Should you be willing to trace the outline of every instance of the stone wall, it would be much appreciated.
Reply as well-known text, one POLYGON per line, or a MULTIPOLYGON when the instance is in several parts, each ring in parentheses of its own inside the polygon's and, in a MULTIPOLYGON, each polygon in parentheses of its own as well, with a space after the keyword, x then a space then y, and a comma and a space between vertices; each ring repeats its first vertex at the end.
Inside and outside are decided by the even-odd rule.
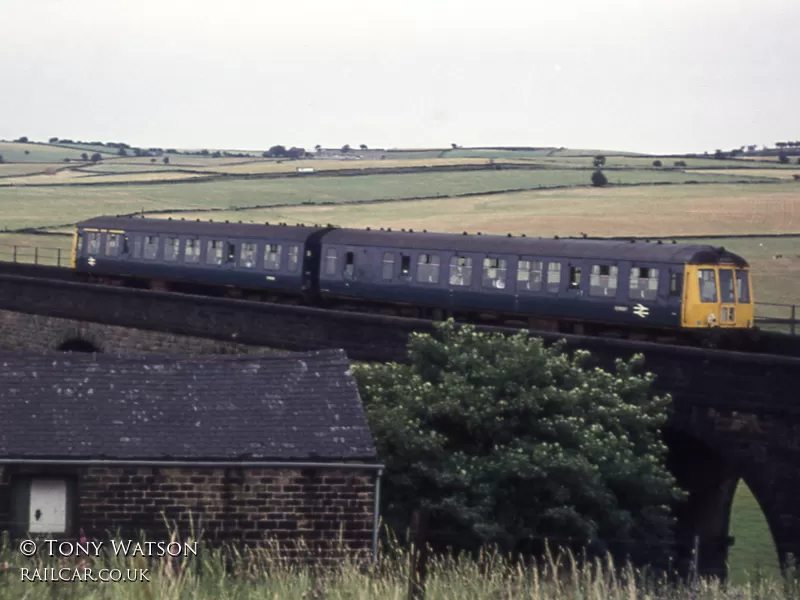
MULTIPOLYGON (((76 509, 74 516, 76 527, 83 528, 89 539, 103 539, 108 537, 106 532, 119 532, 123 539, 135 538, 142 531, 150 541, 168 541, 167 519, 184 536, 193 531, 209 543, 243 542, 254 547, 278 542, 288 554, 296 556, 302 548, 297 545, 301 538, 308 549, 332 557, 345 547, 352 553, 370 553, 372 548, 375 474, 367 471, 325 469, 205 468, 103 467, 60 469, 62 476, 74 476, 76 480, 76 509)), ((0 484, 0 522, 9 523, 11 519, 9 496, 14 474, 13 469, 0 484)))

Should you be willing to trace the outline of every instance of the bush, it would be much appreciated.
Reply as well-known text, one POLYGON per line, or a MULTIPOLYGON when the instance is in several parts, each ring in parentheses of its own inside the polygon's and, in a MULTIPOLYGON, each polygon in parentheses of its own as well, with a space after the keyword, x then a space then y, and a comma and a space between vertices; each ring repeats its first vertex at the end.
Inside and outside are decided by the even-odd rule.
MULTIPOLYGON (((544 535, 601 543, 603 539, 667 542, 671 537, 672 517, 668 506, 681 495, 664 463, 667 450, 658 430, 666 421, 669 398, 650 396, 651 375, 635 376, 641 356, 627 363, 618 359, 615 374, 583 367, 589 353, 580 351, 571 359, 558 346, 546 347, 543 341, 522 332, 513 336, 477 333, 473 326, 459 327, 450 321, 437 325, 437 336, 414 334, 408 347, 411 364, 357 365, 354 369, 381 460, 386 464, 383 519, 395 532, 405 532, 412 509, 426 505, 436 526, 449 532, 448 541, 457 548, 474 550, 484 543, 499 543, 505 551, 526 551, 544 535)), ((652 545, 664 551, 668 543, 652 545)))
POLYGON ((658 160, 656 160, 652 163, 654 167, 662 167, 662 161, 658 160))
POLYGON ((602 171, 598 169, 592 174, 591 179, 592 185, 598 187, 606 186, 608 182, 606 177, 602 171))

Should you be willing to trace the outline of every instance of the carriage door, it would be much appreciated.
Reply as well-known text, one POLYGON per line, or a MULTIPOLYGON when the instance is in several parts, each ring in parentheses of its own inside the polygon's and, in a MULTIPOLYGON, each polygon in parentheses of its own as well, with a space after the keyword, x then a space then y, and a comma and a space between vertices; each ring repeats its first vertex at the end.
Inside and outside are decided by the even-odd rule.
POLYGON ((734 273, 732 269, 724 268, 719 268, 720 314, 720 326, 725 327, 734 326, 736 321, 735 292, 735 284, 734 273))

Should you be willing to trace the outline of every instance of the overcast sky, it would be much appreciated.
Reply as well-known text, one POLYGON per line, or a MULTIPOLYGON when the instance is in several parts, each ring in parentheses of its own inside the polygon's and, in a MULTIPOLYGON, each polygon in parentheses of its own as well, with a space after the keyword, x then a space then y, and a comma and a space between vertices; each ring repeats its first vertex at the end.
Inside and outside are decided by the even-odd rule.
POLYGON ((694 152, 800 138, 800 0, 459 0, 122 0, 0 0, 0 138, 63 138, 126 142, 132 145, 188 148, 265 149, 272 145, 414 147, 501 145, 556 146, 663 153, 694 152))

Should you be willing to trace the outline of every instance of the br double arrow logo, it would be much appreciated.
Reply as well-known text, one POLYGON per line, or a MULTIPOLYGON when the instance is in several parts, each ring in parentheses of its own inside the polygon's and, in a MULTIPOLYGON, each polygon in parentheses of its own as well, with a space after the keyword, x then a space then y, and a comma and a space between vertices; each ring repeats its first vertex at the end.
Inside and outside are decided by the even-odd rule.
POLYGON ((642 318, 647 317, 649 313, 649 309, 645 306, 641 304, 637 304, 633 309, 633 313, 638 316, 642 318))

